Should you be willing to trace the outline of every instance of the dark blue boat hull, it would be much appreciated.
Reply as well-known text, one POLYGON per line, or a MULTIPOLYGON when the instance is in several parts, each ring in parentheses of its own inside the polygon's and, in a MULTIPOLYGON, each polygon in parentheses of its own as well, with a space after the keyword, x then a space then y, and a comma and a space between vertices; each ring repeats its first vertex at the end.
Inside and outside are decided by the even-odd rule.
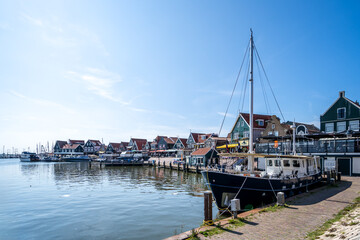
POLYGON ((202 174, 208 187, 209 187, 212 192, 217 205, 219 209, 227 208, 230 201, 235 197, 240 200, 241 209, 244 209, 246 205, 251 205, 255 207, 271 203, 276 201, 276 194, 279 192, 284 192, 286 198, 304 191, 310 186, 321 181, 322 177, 320 173, 299 178, 286 179, 273 179, 257 177, 245 176, 214 171, 203 171, 202 174))

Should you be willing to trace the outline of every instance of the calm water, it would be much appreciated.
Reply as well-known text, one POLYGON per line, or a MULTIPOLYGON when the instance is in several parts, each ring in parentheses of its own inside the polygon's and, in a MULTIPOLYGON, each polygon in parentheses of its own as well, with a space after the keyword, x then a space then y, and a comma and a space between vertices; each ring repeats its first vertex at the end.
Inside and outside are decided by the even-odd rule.
POLYGON ((0 159, 0 239, 144 239, 162 239, 199 226, 203 219, 203 193, 205 189, 201 175, 192 174, 149 167, 126 167, 100 168, 96 165, 89 168, 87 163, 23 163, 16 159, 0 159))

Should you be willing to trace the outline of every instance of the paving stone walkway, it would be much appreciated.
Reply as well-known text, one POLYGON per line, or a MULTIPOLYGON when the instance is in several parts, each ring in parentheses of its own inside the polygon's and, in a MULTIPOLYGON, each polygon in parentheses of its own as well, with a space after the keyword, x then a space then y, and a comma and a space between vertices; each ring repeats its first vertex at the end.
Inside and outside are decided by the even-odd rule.
POLYGON ((289 204, 289 207, 273 212, 258 213, 252 216, 248 223, 244 226, 225 231, 223 233, 206 238, 200 235, 200 239, 252 239, 256 240, 261 239, 281 240, 288 239, 305 239, 308 232, 312 232, 326 221, 331 218, 342 209, 349 204, 360 195, 360 177, 343 177, 341 182, 335 187, 326 186, 295 197, 289 204))

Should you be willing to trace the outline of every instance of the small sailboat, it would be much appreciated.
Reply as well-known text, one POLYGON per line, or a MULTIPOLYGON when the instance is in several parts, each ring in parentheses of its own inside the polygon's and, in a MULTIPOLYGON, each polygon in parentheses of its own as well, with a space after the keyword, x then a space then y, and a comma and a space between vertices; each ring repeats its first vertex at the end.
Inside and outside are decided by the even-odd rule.
MULTIPOLYGON (((250 205, 253 206, 270 203, 275 201, 277 192, 284 192, 286 198, 305 190, 310 186, 322 180, 319 159, 312 156, 297 155, 295 151, 295 136, 293 136, 294 146, 293 155, 274 155, 256 154, 254 150, 254 144, 253 93, 253 55, 254 47, 253 34, 251 30, 250 45, 250 77, 249 81, 250 85, 250 117, 249 148, 248 153, 225 153, 220 155, 223 157, 245 159, 247 166, 245 171, 224 171, 224 169, 210 169, 202 171, 202 175, 207 185, 213 193, 217 206, 220 210, 228 208, 232 199, 240 199, 240 204, 242 209, 250 205), (254 162, 255 158, 265 160, 265 171, 254 171, 254 162)), ((295 126, 293 126, 293 135, 295 135, 295 126)))

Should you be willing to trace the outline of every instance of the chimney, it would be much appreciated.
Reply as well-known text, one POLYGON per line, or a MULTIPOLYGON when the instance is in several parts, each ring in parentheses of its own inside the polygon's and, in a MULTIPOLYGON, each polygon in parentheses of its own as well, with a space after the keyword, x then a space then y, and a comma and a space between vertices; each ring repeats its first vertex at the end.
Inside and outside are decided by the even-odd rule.
POLYGON ((339 97, 345 97, 345 91, 340 91, 339 93, 339 97))

